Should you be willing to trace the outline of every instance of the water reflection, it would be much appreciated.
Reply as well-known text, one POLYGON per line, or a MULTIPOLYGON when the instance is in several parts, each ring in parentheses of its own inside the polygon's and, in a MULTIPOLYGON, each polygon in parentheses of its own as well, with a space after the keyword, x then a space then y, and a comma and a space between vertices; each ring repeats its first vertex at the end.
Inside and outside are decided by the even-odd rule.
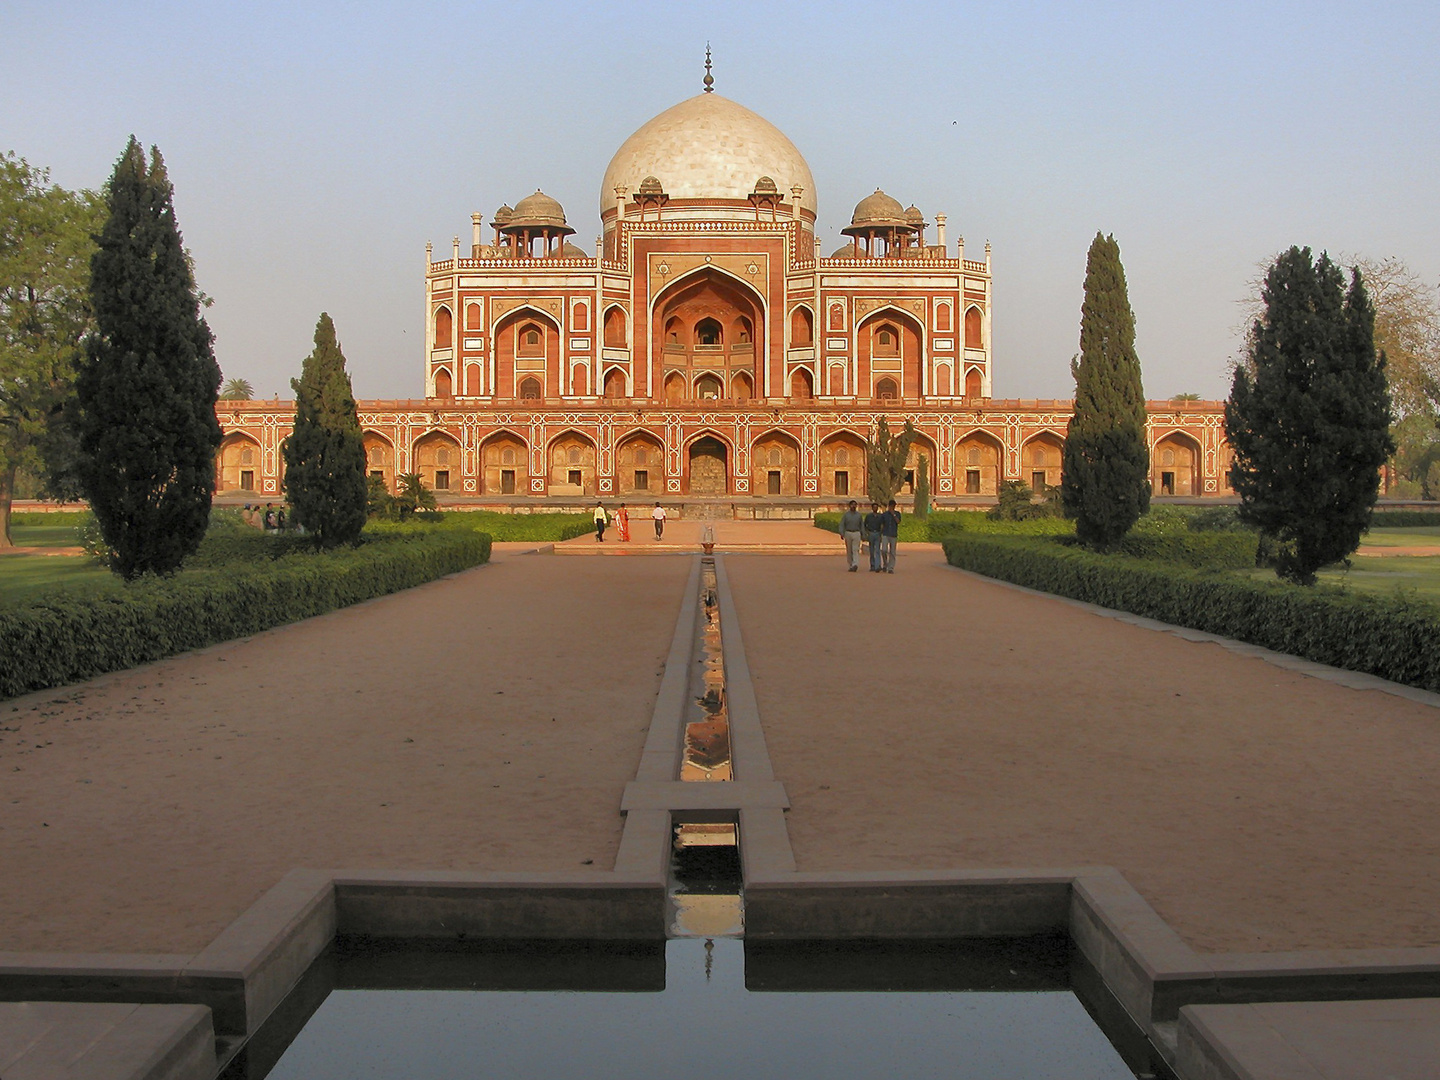
MULTIPOLYGON (((678 939, 664 944, 664 993, 517 991, 465 992, 335 989, 268 1074, 274 1080, 386 1077, 426 1080, 478 1075, 497 1079, 578 1076, 603 1080, 766 1078, 985 1078, 1120 1080, 1134 1076, 1070 991, 1043 976, 1054 960, 1042 960, 1038 975, 1010 942, 1011 957, 992 956, 985 962, 984 985, 999 977, 1006 990, 924 989, 927 983, 902 974, 913 967, 914 953, 887 967, 883 948, 842 965, 867 969, 871 989, 839 993, 755 989, 754 967, 772 985, 812 982, 815 989, 839 989, 795 973, 810 964, 812 946, 787 946, 761 960, 736 939, 678 939)), ((926 942, 918 947, 931 958, 926 969, 947 972, 941 987, 964 986, 967 952, 964 944, 926 942)), ((248 1080, 259 1080, 265 1073, 238 1073, 248 1080)))
POLYGON ((670 889, 671 916, 667 936, 708 938, 737 936, 743 933, 742 872, 738 844, 738 827, 730 823, 691 823, 678 825, 675 830, 670 889))
POLYGON ((693 680, 698 717, 686 724, 684 749, 680 777, 684 781, 727 781, 733 779, 733 772, 726 698, 723 648, 714 560, 702 559, 701 574, 701 598, 704 621, 702 628, 698 680, 693 680))

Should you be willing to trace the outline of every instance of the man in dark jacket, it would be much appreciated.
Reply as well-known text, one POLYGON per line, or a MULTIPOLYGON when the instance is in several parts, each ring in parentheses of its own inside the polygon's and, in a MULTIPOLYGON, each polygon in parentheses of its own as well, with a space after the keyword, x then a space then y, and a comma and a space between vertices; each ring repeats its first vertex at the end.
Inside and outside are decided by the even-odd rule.
POLYGON ((895 571, 898 537, 898 528, 901 517, 895 499, 890 499, 886 513, 882 514, 882 533, 881 552, 883 569, 892 575, 895 571))
POLYGON ((845 545, 849 572, 856 572, 858 568, 858 556, 863 534, 863 516, 858 512, 856 500, 850 500, 847 511, 842 514, 839 527, 841 536, 845 545))
POLYGON ((870 567, 870 572, 878 572, 882 571, 881 548, 881 535, 885 516, 881 512, 877 503, 872 502, 870 512, 864 516, 862 527, 862 535, 868 543, 870 567))

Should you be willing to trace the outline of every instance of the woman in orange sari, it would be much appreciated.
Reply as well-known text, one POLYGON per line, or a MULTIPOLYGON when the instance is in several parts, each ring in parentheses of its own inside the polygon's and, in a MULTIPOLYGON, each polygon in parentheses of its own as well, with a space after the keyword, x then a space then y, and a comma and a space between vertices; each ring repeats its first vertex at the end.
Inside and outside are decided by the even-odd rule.
POLYGON ((628 516, 628 510, 623 502, 616 511, 614 516, 614 520, 619 540, 627 543, 630 539, 630 534, 628 516))

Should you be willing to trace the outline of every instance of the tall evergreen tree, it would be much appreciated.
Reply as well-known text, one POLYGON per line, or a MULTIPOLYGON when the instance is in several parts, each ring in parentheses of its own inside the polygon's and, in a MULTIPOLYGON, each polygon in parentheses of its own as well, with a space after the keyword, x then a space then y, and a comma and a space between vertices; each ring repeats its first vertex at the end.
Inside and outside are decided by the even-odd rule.
POLYGON ((1343 275, 1324 253, 1314 262, 1310 249, 1293 247, 1278 257, 1267 275, 1262 295, 1264 311, 1251 332, 1247 361, 1236 368, 1226 412, 1226 433, 1235 455, 1229 480, 1241 498, 1240 517, 1277 541, 1276 568, 1281 577, 1299 584, 1314 584, 1316 569, 1350 556, 1367 528, 1378 490, 1380 468, 1394 449, 1389 431, 1391 408, 1383 353, 1377 355, 1374 340, 1375 316, 1360 271, 1354 271, 1347 291, 1343 275))
POLYGON ((317 545, 327 548, 356 541, 366 522, 368 490, 365 453, 352 387, 333 322, 327 312, 320 315, 315 332, 313 352, 304 360, 301 377, 291 383, 297 398, 294 430, 284 446, 286 494, 294 510, 294 519, 315 537, 317 545))
POLYGON ((884 506, 895 496, 904 482, 909 449, 919 435, 908 418, 901 433, 891 436, 886 416, 881 415, 866 444, 867 470, 867 493, 870 500, 884 506))
POLYGON ((1089 547, 1104 551, 1119 541, 1149 507, 1150 492, 1145 400, 1135 342, 1135 323, 1117 243, 1113 237, 1097 234, 1088 252, 1078 358, 1071 365, 1076 384, 1076 400, 1064 447, 1061 493, 1065 515, 1075 519, 1078 538, 1089 547))
POLYGON ((197 548, 206 530, 215 481, 214 457, 222 435, 214 409, 221 375, 173 208, 173 192, 159 151, 152 148, 149 160, 133 135, 112 176, 106 198, 108 213, 91 266, 91 304, 96 322, 76 379, 79 480, 113 556, 113 569, 128 580, 146 572, 171 573, 197 548))

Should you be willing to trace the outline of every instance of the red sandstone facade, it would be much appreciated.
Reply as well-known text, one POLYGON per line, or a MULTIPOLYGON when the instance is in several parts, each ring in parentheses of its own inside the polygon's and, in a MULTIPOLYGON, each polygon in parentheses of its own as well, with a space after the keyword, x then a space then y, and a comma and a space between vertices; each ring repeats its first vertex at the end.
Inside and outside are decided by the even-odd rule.
MULTIPOLYGON (((909 419, 920 433, 910 466, 924 456, 937 502, 989 501, 1003 479, 1057 485, 1070 402, 991 399, 991 259, 966 259, 963 238, 951 254, 941 214, 932 245, 924 215, 878 191, 856 206, 844 247, 826 259, 818 252, 814 184, 804 160, 784 136, 757 115, 708 91, 659 115, 620 147, 602 186, 597 258, 572 245, 563 209, 540 191, 495 214, 488 239, 481 214, 473 215, 469 257, 434 261, 427 247, 425 400, 359 403, 370 470, 393 485, 398 474, 417 472, 442 501, 522 506, 580 499, 729 501, 744 516, 864 494, 863 439, 882 414, 895 429, 909 419)), ((1151 402, 1149 428, 1155 493, 1198 496, 1224 494, 1228 459, 1220 404, 1151 402)), ((223 495, 280 496, 281 443, 291 427, 292 402, 220 402, 225 437, 216 478, 223 495)))

